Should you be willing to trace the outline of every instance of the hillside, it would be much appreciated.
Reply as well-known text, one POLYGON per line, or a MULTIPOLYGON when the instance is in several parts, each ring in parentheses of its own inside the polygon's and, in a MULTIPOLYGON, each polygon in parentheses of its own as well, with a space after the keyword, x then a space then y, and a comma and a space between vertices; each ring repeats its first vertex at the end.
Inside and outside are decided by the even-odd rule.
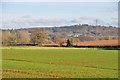
POLYGON ((92 41, 97 39, 99 40, 104 39, 108 40, 106 39, 117 39, 118 37, 118 28, 110 26, 109 27, 103 26, 96 26, 98 27, 94 26, 85 24, 81 25, 80 24, 78 25, 64 26, 59 27, 45 28, 34 28, 28 29, 26 30, 32 31, 34 29, 45 29, 48 33, 50 38, 57 38, 55 37, 64 38, 77 38, 78 41, 92 41))
POLYGON ((85 24, 81 24, 77 25, 66 26, 56 27, 50 27, 31 28, 16 29, 14 30, 2 30, 3 35, 3 39, 4 43, 10 42, 10 41, 5 39, 9 38, 11 32, 12 38, 15 37, 13 38, 15 39, 11 39, 11 42, 13 42, 12 40, 14 40, 14 43, 16 42, 19 43, 31 43, 32 33, 34 30, 38 30, 45 31, 46 33, 45 38, 43 42, 48 44, 55 43, 55 44, 58 43, 65 43, 67 39, 69 39, 73 42, 82 42, 87 41, 102 40, 113 40, 118 39, 118 30, 120 30, 120 28, 109 26, 110 27, 104 26, 97 26, 97 27, 92 25, 85 24), (21 40, 18 39, 22 38, 21 39, 21 40), (23 37, 20 37, 21 36, 23 37))

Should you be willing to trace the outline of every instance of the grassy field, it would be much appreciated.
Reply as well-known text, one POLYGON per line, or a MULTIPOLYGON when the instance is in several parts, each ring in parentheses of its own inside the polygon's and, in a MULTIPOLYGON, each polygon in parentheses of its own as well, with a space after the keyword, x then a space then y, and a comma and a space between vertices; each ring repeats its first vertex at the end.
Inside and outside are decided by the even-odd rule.
POLYGON ((3 48, 2 51, 3 60, 2 63, 3 71, 3 75, 2 73, 3 78, 118 78, 118 51, 116 50, 104 50, 92 49, 66 48, 48 48, 30 47, 12 47, 10 48, 3 48))

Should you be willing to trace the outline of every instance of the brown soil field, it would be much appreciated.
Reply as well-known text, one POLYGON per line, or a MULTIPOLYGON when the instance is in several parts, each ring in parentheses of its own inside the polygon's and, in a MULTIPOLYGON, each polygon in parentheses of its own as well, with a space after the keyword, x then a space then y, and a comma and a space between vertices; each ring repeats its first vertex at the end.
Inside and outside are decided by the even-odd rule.
POLYGON ((120 46, 120 40, 95 40, 97 41, 93 41, 79 42, 73 44, 76 46, 120 46))

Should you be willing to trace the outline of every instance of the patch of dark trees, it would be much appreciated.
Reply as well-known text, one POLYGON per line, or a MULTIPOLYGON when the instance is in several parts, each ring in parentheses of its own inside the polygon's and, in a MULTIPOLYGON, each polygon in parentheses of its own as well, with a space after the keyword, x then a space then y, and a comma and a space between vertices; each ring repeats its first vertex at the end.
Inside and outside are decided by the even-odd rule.
POLYGON ((13 46, 37 46, 39 44, 16 44, 13 46))

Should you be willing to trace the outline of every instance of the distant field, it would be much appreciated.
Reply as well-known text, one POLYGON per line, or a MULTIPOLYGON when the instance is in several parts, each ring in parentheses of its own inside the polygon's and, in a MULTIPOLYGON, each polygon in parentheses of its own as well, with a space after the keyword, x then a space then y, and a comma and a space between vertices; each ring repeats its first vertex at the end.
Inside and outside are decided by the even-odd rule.
POLYGON ((116 50, 106 50, 92 49, 88 49, 70 48, 56 48, 30 47, 14 47, 8 48, 10 47, 5 47, 2 49, 3 55, 3 66, 3 78, 118 78, 118 51, 116 50))

